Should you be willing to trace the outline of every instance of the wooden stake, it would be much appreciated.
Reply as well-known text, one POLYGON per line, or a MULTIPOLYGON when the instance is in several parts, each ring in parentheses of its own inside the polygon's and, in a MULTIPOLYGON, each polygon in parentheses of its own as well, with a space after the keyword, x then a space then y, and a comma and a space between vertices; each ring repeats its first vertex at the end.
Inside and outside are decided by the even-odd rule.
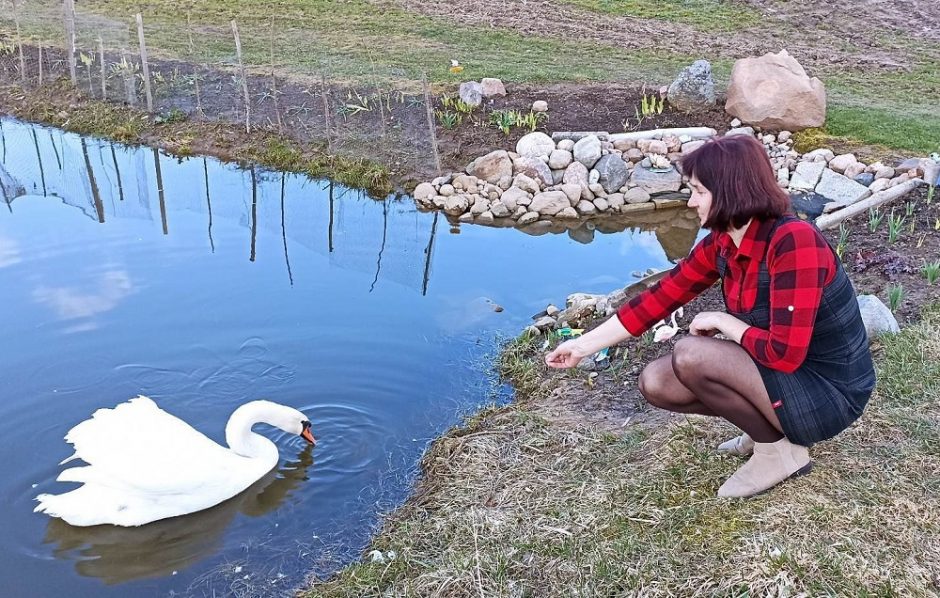
POLYGON ((385 113, 382 94, 379 91, 375 63, 370 49, 369 55, 372 71, 373 85, 379 100, 381 132, 383 139, 387 136, 385 113))
POLYGON ((101 87, 101 96, 103 100, 107 100, 106 79, 106 64, 102 37, 98 36, 98 44, 100 65, 101 87))
POLYGON ((75 17, 74 0, 64 0, 64 14, 66 37, 67 56, 71 81, 73 86, 77 87, 76 57, 75 56, 76 51, 75 44, 75 17))
MULTIPOLYGON (((198 70, 194 76, 194 82, 196 98, 197 114, 201 117, 205 116, 201 105, 201 96, 199 84, 199 77, 198 70)), ((187 25, 189 40, 190 56, 194 65, 196 64, 195 57, 195 46, 193 40, 191 20, 191 13, 187 13, 187 25)))
POLYGON ((41 87, 43 83, 43 65, 42 46, 41 42, 37 44, 38 50, 38 85, 41 87))
POLYGON ((331 130, 330 109, 328 97, 328 93, 324 75, 321 72, 321 94, 324 110, 324 121, 325 125, 328 150, 328 154, 332 154, 331 135, 331 130))
POLYGON ((432 146, 432 150, 437 174, 440 174, 442 168, 439 154, 431 100, 430 89, 426 73, 422 72, 422 82, 426 105, 426 111, 429 130, 432 146))
POLYGON ((141 13, 137 13, 136 18, 138 33, 140 54, 144 81, 148 112, 153 112, 153 98, 151 88, 150 76, 142 17, 141 13))
POLYGON ((269 20, 270 38, 270 58, 271 70, 272 92, 276 119, 279 131, 283 131, 283 125, 279 107, 278 95, 275 71, 275 64, 274 60, 275 54, 275 43, 273 17, 269 20))
POLYGON ((19 50, 20 76, 21 83, 25 83, 26 72, 25 67, 25 62, 21 38, 20 35, 20 27, 17 9, 17 0, 12 0, 13 10, 13 14, 15 25, 15 42, 19 50))
POLYGON ((250 133, 250 98, 248 90, 246 75, 242 57, 240 38, 236 22, 233 18, 231 22, 236 48, 236 53, 239 65, 240 74, 244 95, 246 119, 246 133, 250 133))

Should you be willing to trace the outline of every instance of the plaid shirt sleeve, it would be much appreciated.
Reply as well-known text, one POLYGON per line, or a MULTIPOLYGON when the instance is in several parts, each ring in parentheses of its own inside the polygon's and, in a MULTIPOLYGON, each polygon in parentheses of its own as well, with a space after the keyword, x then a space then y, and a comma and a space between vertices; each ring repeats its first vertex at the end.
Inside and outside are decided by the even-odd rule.
POLYGON ((714 233, 710 233, 695 246, 688 257, 681 260, 664 278, 647 290, 636 296, 618 310, 618 319, 632 336, 639 336, 657 322, 667 317, 679 307, 687 303, 711 286, 719 277, 716 265, 717 247, 714 233))
POLYGON ((770 299, 770 320, 769 331, 751 326, 741 338, 741 346, 757 361, 772 369, 791 373, 801 366, 806 357, 813 332, 814 324, 824 287, 835 275, 835 258, 824 238, 815 228, 802 222, 794 222, 780 226, 767 253, 767 266, 771 278, 770 299))

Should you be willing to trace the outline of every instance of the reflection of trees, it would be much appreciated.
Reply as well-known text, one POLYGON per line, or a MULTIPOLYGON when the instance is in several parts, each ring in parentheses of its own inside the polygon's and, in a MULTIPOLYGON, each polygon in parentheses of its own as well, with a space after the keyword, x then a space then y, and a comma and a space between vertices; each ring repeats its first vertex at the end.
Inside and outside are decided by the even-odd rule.
POLYGON ((213 508, 197 513, 156 522, 136 528, 128 528, 106 525, 91 527, 74 527, 56 518, 50 519, 43 542, 54 545, 53 551, 56 558, 76 560, 75 567, 80 575, 98 578, 111 585, 137 579, 162 577, 183 569, 217 552, 225 531, 238 513, 253 517, 260 517, 278 508, 296 487, 308 479, 307 470, 313 463, 312 446, 306 445, 297 460, 271 472, 239 495, 213 508))

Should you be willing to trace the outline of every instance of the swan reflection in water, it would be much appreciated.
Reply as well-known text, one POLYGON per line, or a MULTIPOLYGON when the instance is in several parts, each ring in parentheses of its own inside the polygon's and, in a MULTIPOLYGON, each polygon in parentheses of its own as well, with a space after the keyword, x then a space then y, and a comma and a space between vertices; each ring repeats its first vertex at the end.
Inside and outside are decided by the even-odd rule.
POLYGON ((76 571, 82 576, 99 578, 108 584, 117 584, 139 579, 162 577, 183 569, 217 552, 225 531, 238 512, 256 518, 277 509, 300 483, 308 479, 306 473, 313 463, 312 446, 306 445, 296 460, 272 471, 242 493, 210 509, 187 515, 163 520, 134 528, 105 525, 90 527, 74 527, 57 518, 50 518, 43 543, 54 544, 53 554, 56 558, 75 560, 76 571))

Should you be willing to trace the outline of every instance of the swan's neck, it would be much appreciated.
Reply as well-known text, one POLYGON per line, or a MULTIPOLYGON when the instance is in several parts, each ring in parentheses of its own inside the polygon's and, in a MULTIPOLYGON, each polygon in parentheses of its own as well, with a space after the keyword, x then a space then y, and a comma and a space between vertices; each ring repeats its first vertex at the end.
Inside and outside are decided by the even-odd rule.
POLYGON ((225 433, 227 442, 232 451, 241 456, 254 459, 262 459, 270 463, 272 468, 276 464, 279 458, 278 450, 275 444, 261 435, 254 433, 251 429, 254 425, 265 421, 261 410, 256 404, 248 403, 238 408, 232 415, 227 423, 225 433))

